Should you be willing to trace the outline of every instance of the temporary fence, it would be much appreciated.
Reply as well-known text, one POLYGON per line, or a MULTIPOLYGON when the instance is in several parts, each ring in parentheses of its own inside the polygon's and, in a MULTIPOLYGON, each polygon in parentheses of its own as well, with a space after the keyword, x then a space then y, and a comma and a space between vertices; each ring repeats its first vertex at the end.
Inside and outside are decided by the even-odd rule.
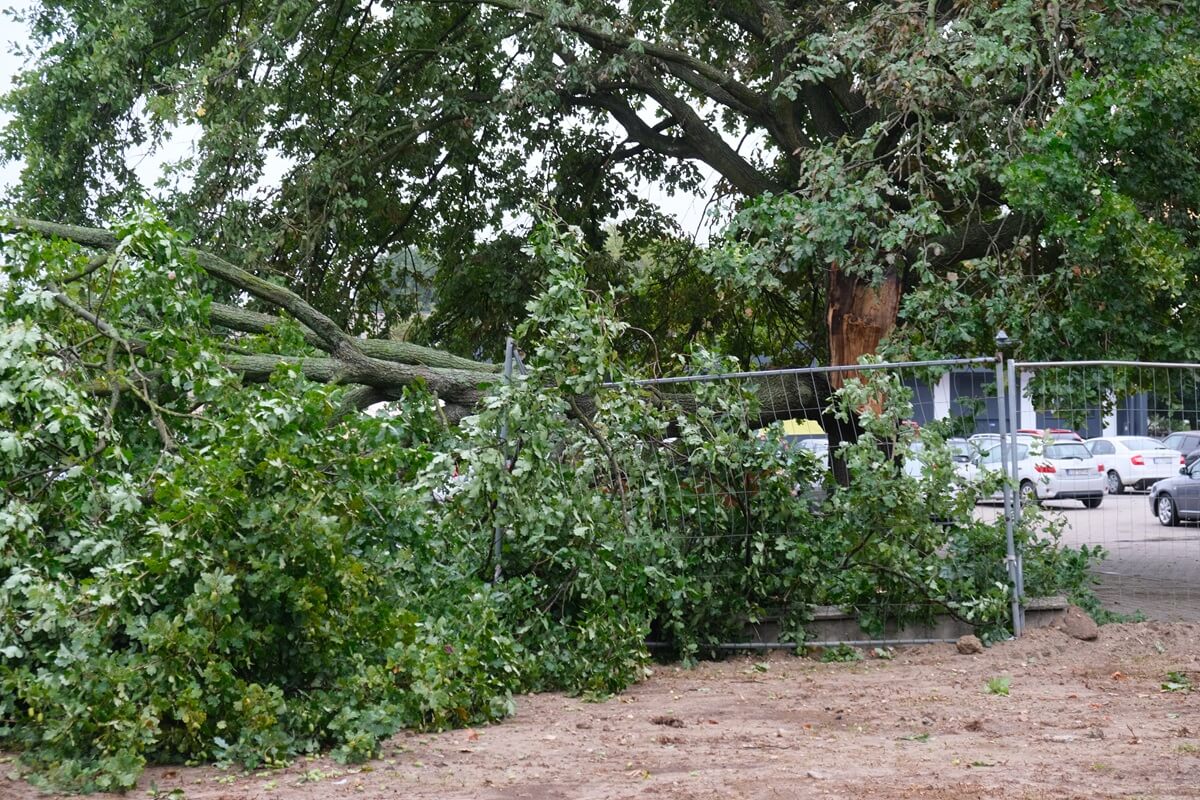
MULTIPOLYGON (((1016 516, 1035 506, 1060 529, 1063 543, 1075 547, 1102 548, 1104 557, 1094 569, 1102 613, 1119 618, 1200 621, 1200 533, 1193 520, 1200 520, 1200 467, 1193 472, 1189 461, 1200 453, 1200 413, 1200 364, 1108 361, 1010 362, 1006 364, 1006 396, 1011 429, 1057 429, 1074 432, 1086 441, 1091 460, 1086 468, 1055 460, 1055 472, 1037 473, 1037 459, 1016 460, 1020 435, 1009 460, 1012 485, 1023 491, 1024 502, 1014 507, 1016 516), (1095 502, 1080 502, 1083 491, 1100 492, 1095 502)), ((1049 433, 1067 440, 1069 433, 1049 433)))
MULTIPOLYGON (((1190 520, 1200 520, 1200 459, 1193 479, 1186 458, 1200 456, 1200 364, 1100 361, 1025 362, 987 357, 682 375, 605 384, 589 400, 596 408, 580 416, 581 425, 603 425, 603 408, 636 402, 655 409, 637 430, 595 439, 606 452, 592 462, 598 491, 619 495, 626 526, 673 546, 689 582, 709 592, 712 612, 738 614, 712 649, 741 650, 840 644, 871 646, 951 640, 975 629, 1020 635, 1034 614, 1061 611, 1067 601, 1083 603, 1093 615, 1103 619, 1200 620, 1200 536, 1190 520), (1073 587, 1071 597, 1054 597, 1065 583, 1073 587)), ((496 580, 500 580, 504 537, 521 533, 497 525, 492 546, 496 580)), ((525 371, 510 343, 504 375, 525 371)), ((503 429, 501 447, 515 452, 508 439, 519 434, 503 429)), ((654 631, 652 640, 669 645, 669 631, 654 631)))
MULTIPOLYGON (((811 451, 828 470, 821 481, 795 486, 793 504, 808 504, 814 516, 774 514, 752 475, 731 473, 698 475, 696 460, 678 459, 670 476, 693 503, 672 518, 659 521, 665 534, 709 544, 720 537, 737 541, 746 567, 764 549, 861 525, 861 538, 843 537, 850 550, 869 539, 894 544, 914 518, 897 518, 895 509, 855 508, 846 503, 873 501, 869 493, 847 491, 845 502, 828 502, 839 460, 830 458, 830 443, 853 441, 863 426, 862 415, 885 413, 884 402, 903 408, 901 452, 888 452, 896 481, 909 480, 931 521, 945 515, 955 481, 982 478, 989 469, 1009 475, 997 493, 981 497, 972 520, 1003 525, 1003 573, 1009 582, 1011 631, 1019 635, 1026 624, 1027 605, 1046 610, 1048 599, 1031 596, 1049 583, 1043 574, 1027 587, 1026 551, 1054 543, 1083 557, 1094 592, 1088 610, 1101 619, 1200 620, 1200 536, 1189 520, 1200 520, 1200 463, 1193 478, 1184 460, 1199 455, 1200 417, 1200 364, 1098 361, 1026 362, 980 358, 696 375, 636 381, 611 388, 648 390, 702 404, 706 386, 731 386, 758 401, 740 408, 747 417, 729 430, 757 430, 761 443, 811 451), (919 455, 931 429, 948 442, 954 464, 950 483, 919 455), (830 413, 830 394, 851 379, 876 385, 847 416, 830 413), (716 513, 719 504, 739 514, 716 513), (888 399, 870 392, 894 392, 888 399)), ((867 608, 809 608, 804 636, 822 643, 914 642, 952 638, 971 623, 942 598, 931 597, 922 609, 912 595, 882 584, 867 608), (866 615, 870 635, 853 618, 866 615)), ((747 640, 723 644, 730 649, 779 646, 780 626, 764 608, 765 625, 749 626, 747 640)), ((672 452, 669 441, 655 452, 660 459, 672 452)), ((950 531, 939 547, 952 546, 950 531)))
MULTIPOLYGON (((656 443, 638 456, 654 462, 646 477, 662 495, 679 499, 654 506, 653 528, 693 557, 689 580, 727 582, 732 563, 744 568, 751 615, 741 637, 716 645, 719 650, 846 644, 879 645, 951 640, 991 618, 938 586, 939 575, 955 570, 953 554, 982 561, 959 571, 973 574, 982 586, 1018 581, 1014 531, 1003 520, 975 520, 951 487, 958 464, 966 460, 970 435, 1000 436, 1005 430, 996 358, 944 360, 732 372, 647 379, 607 385, 611 392, 640 392, 679 412, 678 421, 660 430, 656 443), (825 574, 804 576, 795 561, 807 557, 825 574), (885 562, 887 558, 907 559, 908 572, 885 562), (936 454, 924 452, 933 439, 943 443, 936 454), (805 598, 800 608, 792 602, 796 594, 805 598), (849 491, 835 488, 849 481, 849 491)), ((1020 618, 1013 591, 1002 602, 1020 618)), ((626 472, 635 485, 643 473, 635 466, 626 472)), ((965 588, 946 577, 946 589, 965 588)))

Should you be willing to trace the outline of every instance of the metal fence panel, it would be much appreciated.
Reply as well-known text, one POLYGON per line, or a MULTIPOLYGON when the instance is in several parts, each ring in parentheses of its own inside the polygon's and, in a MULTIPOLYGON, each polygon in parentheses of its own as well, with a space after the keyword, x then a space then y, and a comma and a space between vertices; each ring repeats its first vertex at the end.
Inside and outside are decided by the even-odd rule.
MULTIPOLYGON (((641 542, 666 545, 679 561, 698 615, 731 615, 721 643, 709 640, 710 649, 760 649, 811 644, 885 645, 951 640, 971 629, 971 613, 935 591, 914 591, 913 578, 938 581, 928 570, 942 569, 948 582, 962 571, 991 575, 1002 591, 1003 622, 1017 636, 1048 585, 1047 564, 1094 582, 1095 594, 1072 597, 1100 619, 1200 620, 1200 364, 1105 362, 1034 362, 979 358, 687 375, 605 384, 592 399, 598 409, 633 404, 652 409, 639 431, 613 425, 594 437, 603 456, 563 455, 570 463, 591 464, 595 503, 619 502, 626 529, 641 542), (833 541, 842 557, 820 562, 824 575, 788 586, 781 576, 797 576, 796 560, 833 541), (865 562, 879 547, 909 548, 911 572, 865 562), (848 445, 832 458, 827 445, 851 441, 863 430, 873 431, 867 447, 848 445), (1178 458, 1196 456, 1196 476, 1178 474, 1178 458), (1154 440, 1171 436, 1184 453, 1173 453, 1154 440), (1098 433, 1091 446, 1072 441, 1077 433, 1098 433), (1145 453, 1121 453, 1121 442, 1137 443, 1145 453), (1069 547, 1048 556, 1050 541, 1069 547), (837 489, 853 469, 859 477, 837 489)), ((497 580, 505 531, 496 526, 493 544, 497 580)), ((671 647, 672 631, 654 630, 652 639, 671 647)))
MULTIPOLYGON (((927 546, 934 551, 952 546, 955 534, 944 510, 954 499, 952 464, 942 465, 938 474, 919 455, 924 441, 950 437, 965 454, 968 437, 980 435, 988 442, 1006 447, 1002 373, 993 357, 692 375, 609 384, 604 389, 616 392, 647 392, 707 421, 708 430, 663 429, 649 448, 623 455, 653 464, 645 473, 653 487, 638 485, 638 466, 625 467, 631 495, 653 490, 661 496, 656 504, 637 505, 653 516, 653 528, 680 544, 688 554, 704 553, 692 575, 694 581, 721 581, 733 560, 766 585, 780 558, 804 541, 836 531, 845 536, 847 573, 868 549, 912 534, 913 527, 942 528, 927 546), (909 480, 896 509, 887 509, 885 496, 856 498, 873 507, 855 509, 853 491, 830 503, 837 458, 829 458, 827 442, 853 440, 860 423, 831 413, 829 391, 854 381, 874 381, 887 388, 867 393, 856 411, 864 417, 885 412, 902 395, 905 406, 892 431, 914 452, 891 452, 873 462, 872 469, 897 469, 896 480, 909 480), (705 461, 704 446, 727 447, 739 437, 758 439, 764 447, 788 449, 827 459, 819 480, 798 480, 790 488, 790 508, 807 508, 811 513, 780 512, 768 477, 720 460, 705 461), (737 398, 749 395, 756 401, 740 405, 737 398)), ((802 614, 805 637, 818 643, 890 644, 953 640, 973 627, 943 601, 920 599, 899 579, 882 570, 871 597, 854 608, 829 608, 816 601, 802 614)), ((746 631, 716 649, 755 649, 787 645, 797 617, 783 593, 767 591, 753 598, 761 604, 746 631)), ((997 582, 1016 580, 1012 520, 985 513, 977 520, 994 524, 995 539, 986 557, 993 563, 997 582)), ((1013 619, 1019 624, 1020 614, 1015 593, 1011 596, 1013 619)), ((749 584, 740 591, 755 592, 749 584)))
MULTIPOLYGON (((1061 362, 1009 362, 1012 429, 1058 427, 1095 435, 1087 438, 1094 468, 1105 484, 1099 501, 1081 502, 1081 480, 1071 487, 1062 471, 1079 472, 1058 460, 1041 459, 1043 472, 1033 472, 1039 461, 1035 458, 1013 465, 1011 476, 1026 497, 1017 514, 1036 508, 1062 530, 1063 541, 1076 547, 1103 548, 1104 558, 1094 570, 1102 612, 1117 618, 1200 621, 1200 539, 1195 522, 1200 519, 1200 469, 1180 475, 1193 445, 1200 446, 1200 432, 1192 438, 1188 433, 1200 429, 1200 364, 1108 361, 1065 361, 1061 362), (1188 450, 1180 453, 1165 447, 1163 442, 1188 450)), ((1089 474, 1087 483, 1097 482, 1096 476, 1089 474)))

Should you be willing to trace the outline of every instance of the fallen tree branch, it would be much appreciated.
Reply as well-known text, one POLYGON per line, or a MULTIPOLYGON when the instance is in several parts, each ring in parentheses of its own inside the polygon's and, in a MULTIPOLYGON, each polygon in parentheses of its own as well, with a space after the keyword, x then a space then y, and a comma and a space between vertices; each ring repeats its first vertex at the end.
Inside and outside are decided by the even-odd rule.
MULTIPOLYGON (((378 339, 359 339, 357 343, 362 352, 370 357, 399 363, 485 372, 499 372, 497 365, 476 361, 435 349, 406 342, 378 339)), ((247 333, 266 333, 274 326, 282 324, 284 320, 280 317, 220 303, 212 303, 209 311, 211 323, 234 330, 247 333)), ((328 351, 324 341, 309 329, 304 327, 305 340, 314 347, 328 351)))
MULTIPOLYGON (((181 252, 193 256, 199 266, 211 275, 266 302, 285 310, 318 336, 331 354, 340 359, 351 361, 368 357, 363 354, 354 338, 347 334, 330 318, 316 309, 291 290, 260 278, 208 252, 191 248, 181 248, 181 252)), ((119 243, 115 235, 102 229, 56 223, 19 217, 8 217, 3 219, 4 226, 10 230, 32 232, 68 240, 84 246, 113 251, 119 243)))
MULTIPOLYGON (((408 343, 352 337, 289 289, 272 284, 203 251, 187 249, 208 274, 287 312, 301 324, 307 343, 328 353, 328 357, 247 352, 222 354, 222 364, 248 382, 266 382, 279 367, 296 367, 309 381, 360 386, 346 397, 343 410, 360 409, 376 402, 399 398, 405 386, 422 386, 443 401, 446 420, 454 423, 474 412, 489 386, 500 378, 496 366, 408 343)), ((830 390, 824 378, 815 374, 750 377, 743 382, 754 389, 759 401, 750 427, 762 427, 776 421, 798 417, 821 420, 830 390)), ((118 238, 107 230, 10 217, 0 219, 0 228, 68 239, 82 246, 111 252, 118 246, 118 238)), ((57 303, 95 327, 98 333, 116 342, 132 356, 146 354, 147 346, 136 333, 127 335, 71 297, 64 289, 49 285, 57 303)), ((258 334, 284 322, 282 317, 214 302, 210 307, 209 323, 236 331, 258 334)), ((651 386, 656 402, 690 414, 698 408, 698 399, 684 383, 678 392, 651 386)), ((595 411, 594 397, 577 397, 572 404, 573 415, 588 419, 595 411)), ((142 380, 126 387, 145 401, 153 403, 142 380)), ((170 436, 163 436, 165 446, 170 449, 170 436)), ((103 265, 98 257, 88 264, 103 265)), ((165 409, 155 408, 156 412, 171 413, 165 409)))

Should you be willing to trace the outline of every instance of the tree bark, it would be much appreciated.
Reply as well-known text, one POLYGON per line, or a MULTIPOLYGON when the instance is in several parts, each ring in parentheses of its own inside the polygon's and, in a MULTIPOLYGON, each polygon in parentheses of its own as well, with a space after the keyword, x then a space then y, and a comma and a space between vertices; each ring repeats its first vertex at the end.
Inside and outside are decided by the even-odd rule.
MULTIPOLYGON (((864 278, 848 274, 835 265, 830 270, 827 313, 831 365, 854 365, 863 356, 875 353, 881 340, 894 329, 898 315, 901 293, 899 275, 890 269, 878 285, 864 278)), ((850 424, 834 421, 832 426, 826 425, 834 476, 840 485, 849 485, 849 475, 844 461, 836 456, 840 444, 856 442, 861 431, 852 414, 850 424)), ((840 388, 846 380, 860 376, 857 371, 830 373, 830 385, 833 390, 840 388)))
MULTIPOLYGON (((432 367, 464 370, 483 373, 496 373, 501 369, 497 365, 465 358, 443 351, 406 342, 378 339, 359 339, 358 343, 362 352, 370 357, 405 364, 414 364, 432 367)), ((276 316, 219 303, 212 303, 210 309, 210 321, 214 324, 237 331, 249 333, 265 333, 273 326, 281 324, 283 320, 276 316)), ((312 346, 325 350, 324 341, 309 329, 303 326, 305 340, 312 346)))
MULTIPOLYGON (((855 365, 861 356, 875 353, 880 341, 894 329, 898 315, 901 289, 899 278, 894 270, 886 273, 882 282, 876 285, 864 278, 848 274, 835 265, 830 271, 827 313, 830 359, 832 365, 855 365)), ((858 374, 853 372, 833 373, 831 380, 832 388, 840 388, 844 381, 858 374)))

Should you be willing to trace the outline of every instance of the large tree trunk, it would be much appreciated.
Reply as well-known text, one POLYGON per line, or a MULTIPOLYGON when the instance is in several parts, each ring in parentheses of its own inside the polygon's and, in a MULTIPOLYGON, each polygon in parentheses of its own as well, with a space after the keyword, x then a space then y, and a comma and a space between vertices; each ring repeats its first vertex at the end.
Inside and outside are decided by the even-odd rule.
MULTIPOLYGON (((898 316, 901 288, 898 275, 893 271, 886 272, 882 282, 876 285, 863 278, 847 274, 835 265, 830 271, 827 312, 830 360, 832 366, 855 365, 863 355, 874 354, 883 338, 894 329, 898 316)), ((838 446, 843 442, 856 442, 861 431, 852 416, 850 425, 833 420, 826 422, 834 475, 840 485, 848 485, 849 477, 844 460, 836 457, 838 446)), ((857 377, 860 372, 831 372, 829 382, 832 390, 840 388, 846 380, 857 377)))
MULTIPOLYGON (((855 365, 861 356, 875 353, 881 340, 894 329, 897 320, 901 290, 898 274, 890 270, 879 285, 873 285, 870 281, 845 273, 835 265, 830 271, 827 318, 831 366, 855 365)), ((838 389, 845 379, 856 376, 853 371, 831 375, 831 385, 838 389)))

